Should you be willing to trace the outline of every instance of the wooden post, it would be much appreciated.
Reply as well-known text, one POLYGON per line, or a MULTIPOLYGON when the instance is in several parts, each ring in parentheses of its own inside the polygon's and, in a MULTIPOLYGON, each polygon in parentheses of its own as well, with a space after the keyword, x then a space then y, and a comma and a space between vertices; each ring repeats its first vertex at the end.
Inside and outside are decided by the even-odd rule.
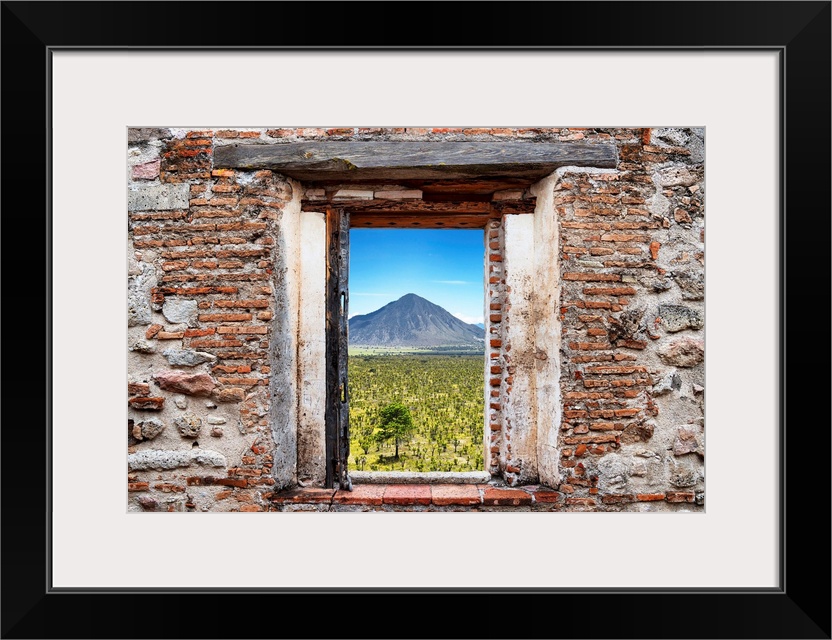
POLYGON ((337 484, 341 489, 352 490, 348 472, 349 442, 349 396, 347 372, 348 368, 348 277, 349 255, 349 214, 341 209, 327 207, 326 214, 327 239, 326 336, 326 470, 325 484, 327 488, 334 488, 337 484))

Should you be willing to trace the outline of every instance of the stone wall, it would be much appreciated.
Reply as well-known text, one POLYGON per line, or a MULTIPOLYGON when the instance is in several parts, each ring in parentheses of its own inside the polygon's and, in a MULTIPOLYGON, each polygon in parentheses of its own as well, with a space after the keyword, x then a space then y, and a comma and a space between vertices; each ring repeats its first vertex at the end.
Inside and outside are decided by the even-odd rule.
POLYGON ((304 185, 269 171, 240 171, 213 167, 213 149, 222 144, 277 144, 297 140, 482 140, 573 141, 615 143, 619 159, 617 169, 563 168, 534 187, 539 206, 530 225, 509 214, 487 226, 487 290, 489 345, 486 382, 486 467, 509 484, 526 484, 548 478, 563 500, 552 500, 553 508, 568 510, 697 510, 704 503, 704 132, 693 129, 483 129, 282 128, 242 130, 130 129, 128 135, 128 504, 129 510, 266 511, 275 491, 321 475, 320 436, 309 425, 320 420, 317 407, 305 402, 304 375, 321 356, 321 343, 309 344, 304 326, 316 326, 316 315, 304 307, 304 255, 322 255, 304 244, 304 234, 320 235, 321 220, 301 210, 304 185), (532 415, 543 438, 525 436, 525 466, 511 456, 512 419, 532 415), (523 317, 537 317, 550 312, 561 322, 561 335, 545 335, 548 353, 539 349, 541 338, 523 317), (532 234, 538 253, 524 257, 504 252, 512 231, 532 234), (535 374, 560 366, 560 389, 535 385, 535 374), (524 278, 538 283, 527 301, 518 300, 524 278), (298 441, 302 451, 315 449, 317 457, 298 460, 298 441), (510 347, 525 343, 528 364, 510 347))
POLYGON ((129 131, 128 180, 129 243, 128 248, 128 483, 130 509, 181 511, 188 510, 263 510, 263 493, 295 482, 295 390, 297 303, 290 293, 297 259, 286 246, 297 247, 290 234, 297 228, 296 186, 269 171, 239 172, 211 168, 215 132, 160 129, 134 129, 129 131))
POLYGON ((694 129, 610 130, 620 149, 617 171, 558 170, 559 179, 554 187, 562 253, 561 284, 563 422, 560 436, 563 483, 558 488, 567 495, 566 504, 589 507, 641 503, 638 509, 655 509, 659 503, 704 503, 704 242, 703 131, 694 129))

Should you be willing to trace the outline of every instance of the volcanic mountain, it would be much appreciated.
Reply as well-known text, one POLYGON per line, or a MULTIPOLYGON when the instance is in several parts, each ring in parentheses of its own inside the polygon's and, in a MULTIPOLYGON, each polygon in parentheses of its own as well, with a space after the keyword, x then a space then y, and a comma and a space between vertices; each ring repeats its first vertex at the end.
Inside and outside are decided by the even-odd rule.
POLYGON ((349 341, 351 345, 364 346, 428 347, 456 346, 470 348, 484 348, 484 329, 460 320, 441 307, 415 294, 409 293, 377 310, 368 314, 355 316, 349 319, 349 341))

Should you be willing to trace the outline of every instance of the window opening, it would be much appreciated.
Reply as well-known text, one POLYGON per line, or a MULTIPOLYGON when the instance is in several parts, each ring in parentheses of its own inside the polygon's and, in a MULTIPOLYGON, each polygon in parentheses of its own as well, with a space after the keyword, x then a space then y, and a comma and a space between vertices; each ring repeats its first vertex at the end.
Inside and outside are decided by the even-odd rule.
POLYGON ((349 441, 348 471, 464 472, 485 470, 485 449, 483 439, 485 424, 485 281, 484 266, 485 238, 483 229, 414 229, 352 228, 349 233, 349 441))

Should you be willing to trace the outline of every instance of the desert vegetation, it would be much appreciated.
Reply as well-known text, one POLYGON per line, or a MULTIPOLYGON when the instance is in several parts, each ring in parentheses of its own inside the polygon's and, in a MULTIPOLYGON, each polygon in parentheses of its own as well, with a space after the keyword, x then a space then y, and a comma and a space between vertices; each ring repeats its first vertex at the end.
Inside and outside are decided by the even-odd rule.
POLYGON ((411 353, 387 351, 386 355, 355 354, 352 350, 349 360, 350 401, 350 469, 366 471, 470 471, 483 469, 484 374, 483 354, 434 352, 411 353), (413 424, 413 429, 398 429, 399 437, 391 437, 389 425, 394 418, 400 424, 406 420, 402 411, 388 409, 392 404, 404 407, 413 424))

